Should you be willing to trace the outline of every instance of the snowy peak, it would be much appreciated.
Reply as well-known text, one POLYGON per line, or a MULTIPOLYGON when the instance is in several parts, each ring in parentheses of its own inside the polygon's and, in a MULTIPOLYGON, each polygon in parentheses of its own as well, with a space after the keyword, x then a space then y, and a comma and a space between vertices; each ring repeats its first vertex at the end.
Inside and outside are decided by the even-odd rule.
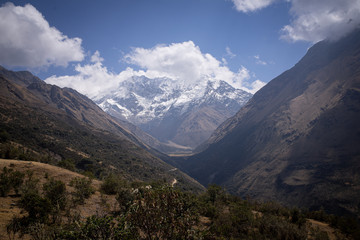
MULTIPOLYGON (((134 76, 120 83, 117 88, 105 95, 94 100, 102 109, 112 115, 121 119, 129 121, 138 126, 155 137, 164 142, 171 142, 188 147, 195 147, 207 138, 216 127, 229 117, 233 115, 251 98, 252 94, 239 89, 236 89, 224 81, 208 80, 204 79, 197 84, 185 86, 170 78, 157 78, 151 79, 144 76, 134 76), (195 117, 197 112, 204 114, 209 111, 199 111, 204 107, 208 108, 211 107, 212 116, 211 123, 195 131, 200 136, 197 141, 191 143, 180 140, 183 133, 179 133, 179 127, 183 124, 187 117, 191 115, 194 121, 200 121, 199 117, 195 117), (173 142, 175 135, 177 140, 173 142)), ((187 129, 183 125, 181 129, 187 129)), ((201 117, 202 121, 206 121, 201 117)))

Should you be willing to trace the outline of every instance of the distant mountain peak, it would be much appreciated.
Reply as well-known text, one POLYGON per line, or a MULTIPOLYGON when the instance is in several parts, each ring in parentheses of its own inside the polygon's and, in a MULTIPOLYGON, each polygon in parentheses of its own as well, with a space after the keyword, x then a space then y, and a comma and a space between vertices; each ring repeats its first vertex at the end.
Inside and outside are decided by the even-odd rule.
POLYGON ((252 94, 233 87, 224 81, 209 79, 205 79, 191 85, 184 85, 170 78, 157 78, 151 79, 144 76, 135 76, 121 82, 117 88, 108 93, 101 96, 97 96, 94 100, 103 110, 116 117, 131 122, 165 143, 170 142, 187 147, 194 148, 206 139, 217 126, 227 118, 234 114, 251 98, 252 94), (190 133, 184 123, 189 121, 190 116, 193 121, 206 122, 206 124, 197 124, 198 128, 195 130, 195 124, 190 133), (202 111, 202 109, 207 108, 209 112, 202 111), (191 138, 192 134, 196 134, 196 138, 191 138))

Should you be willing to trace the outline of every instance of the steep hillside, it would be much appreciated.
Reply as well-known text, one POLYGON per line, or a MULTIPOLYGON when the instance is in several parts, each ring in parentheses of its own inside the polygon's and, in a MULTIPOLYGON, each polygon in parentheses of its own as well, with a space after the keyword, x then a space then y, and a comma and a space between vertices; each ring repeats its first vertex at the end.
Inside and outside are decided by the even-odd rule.
POLYGON ((215 183, 223 185, 232 192, 242 196, 249 196, 259 199, 276 199, 286 204, 312 208, 324 207, 329 211, 339 213, 351 213, 359 216, 360 192, 360 47, 360 32, 358 31, 336 42, 322 41, 313 46, 299 63, 270 82, 262 89, 233 117, 220 126, 206 143, 200 148, 205 151, 184 160, 179 160, 185 170, 203 184, 215 183))
POLYGON ((55 165, 65 160, 70 160, 79 170, 88 171, 95 175, 100 176, 111 169, 121 174, 126 178, 139 180, 164 179, 170 182, 175 178, 184 186, 188 185, 198 189, 203 188, 190 178, 179 171, 168 171, 174 168, 143 149, 148 147, 128 130, 101 110, 98 106, 86 97, 71 89, 63 88, 47 84, 27 72, 12 72, 2 68, 0 74, 0 132, 7 137, 1 142, 1 156, 6 157, 24 157, 29 156, 35 160, 50 161, 55 165))

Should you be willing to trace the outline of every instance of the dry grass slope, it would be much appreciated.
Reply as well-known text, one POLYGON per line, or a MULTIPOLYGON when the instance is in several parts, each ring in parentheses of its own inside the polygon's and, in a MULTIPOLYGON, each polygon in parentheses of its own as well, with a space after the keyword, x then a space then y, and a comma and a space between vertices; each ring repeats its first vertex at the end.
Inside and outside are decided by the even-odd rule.
MULTIPOLYGON (((83 178, 84 176, 80 174, 58 167, 42 163, 36 162, 4 159, 0 159, 0 167, 1 171, 5 167, 13 169, 22 172, 32 171, 34 173, 34 177, 40 180, 39 185, 42 186, 48 179, 53 178, 57 180, 60 180, 66 184, 66 187, 70 193, 73 189, 70 185, 71 180, 77 177, 83 178)), ((77 210, 84 219, 95 214, 99 214, 114 210, 117 206, 116 201, 114 196, 102 195, 99 192, 101 181, 96 180, 92 180, 92 186, 96 191, 90 198, 86 200, 84 205, 77 206, 77 210), (105 207, 102 200, 106 199, 107 204, 105 207)), ((20 198, 11 193, 8 197, 0 197, 0 239, 8 239, 6 231, 6 226, 14 215, 19 216, 22 214, 20 208, 16 206, 19 199, 20 198)))

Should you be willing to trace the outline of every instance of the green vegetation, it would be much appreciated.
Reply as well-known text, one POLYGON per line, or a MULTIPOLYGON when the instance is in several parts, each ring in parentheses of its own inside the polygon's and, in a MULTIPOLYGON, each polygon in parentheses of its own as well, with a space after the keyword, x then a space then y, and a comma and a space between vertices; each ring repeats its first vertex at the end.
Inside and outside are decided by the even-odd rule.
MULTIPOLYGON (((45 183, 41 186, 31 172, 22 173, 22 180, 18 186, 20 197, 18 204, 26 214, 20 217, 15 215, 6 227, 10 240, 27 234, 33 239, 214 239, 309 239, 329 239, 328 232, 312 227, 308 220, 309 218, 331 224, 336 230, 336 236, 341 239, 358 239, 359 225, 357 221, 351 218, 341 217, 326 214, 323 210, 309 212, 294 208, 286 208, 274 202, 260 203, 255 201, 245 200, 228 194, 220 186, 210 185, 206 192, 198 195, 174 188, 162 182, 155 182, 148 184, 141 182, 128 182, 112 174, 105 178, 99 190, 104 194, 114 197, 117 201, 118 207, 114 212, 106 211, 83 219, 75 209, 94 193, 90 178, 74 178, 71 182, 72 189, 68 190, 62 181, 47 177, 45 183)), ((4 168, 0 176, 8 176, 16 171, 4 168)))
POLYGON ((150 185, 140 189, 134 193, 134 199, 129 210, 126 214, 128 218, 144 235, 144 239, 193 239, 196 235, 197 230, 193 227, 198 224, 198 217, 195 199, 191 195, 175 190, 169 186, 164 186, 152 189, 150 185))
POLYGON ((84 204, 85 199, 88 199, 95 191, 91 186, 91 182, 93 181, 89 178, 75 178, 71 181, 70 186, 73 186, 75 190, 72 194, 72 202, 76 204, 74 205, 80 204, 80 205, 84 204))
POLYGON ((139 147, 121 137, 109 132, 102 130, 94 130, 93 128, 76 121, 61 113, 47 112, 47 109, 42 109, 19 105, 0 105, 0 158, 42 162, 54 165, 92 177, 100 179, 112 173, 116 175, 120 175, 129 181, 139 180, 148 182, 154 180, 159 180, 165 178, 171 182, 175 177, 178 181, 178 185, 183 189, 197 191, 203 190, 199 184, 190 181, 184 177, 180 171, 168 172, 169 166, 139 147))
POLYGON ((121 189, 121 188, 126 187, 126 181, 116 176, 112 173, 105 177, 101 186, 101 191, 106 194, 109 195, 114 195, 118 193, 121 189))
POLYGON ((55 222, 59 221, 59 217, 61 216, 61 211, 65 210, 68 203, 66 188, 66 185, 61 181, 53 179, 51 179, 43 185, 44 197, 45 198, 49 200, 50 206, 51 208, 49 213, 52 218, 52 222, 55 223, 55 222))
POLYGON ((57 166, 67 169, 71 171, 75 171, 76 169, 74 161, 71 159, 67 159, 69 158, 65 159, 64 159, 58 162, 57 166))
MULTIPOLYGON (((0 177, 7 180, 1 182, 1 190, 5 182, 14 189, 18 189, 20 198, 17 204, 26 214, 20 217, 14 216, 7 226, 7 231, 10 239, 16 239, 16 236, 22 237, 25 233, 31 235, 33 239, 58 239, 57 235, 64 232, 62 228, 66 226, 65 221, 66 218, 68 222, 76 218, 76 214, 71 214, 71 209, 75 207, 79 204, 84 204, 85 199, 87 199, 95 192, 91 185, 91 180, 87 178, 76 178, 72 179, 71 184, 74 190, 69 192, 64 182, 50 178, 45 178, 46 180, 41 189, 40 180, 34 177, 33 171, 28 171, 23 173, 4 167, 0 177)), ((7 194, 10 190, 6 189, 7 194)))
POLYGON ((108 216, 102 217, 96 216, 92 216, 87 218, 85 222, 82 222, 78 224, 71 224, 67 226, 67 228, 59 231, 55 234, 54 239, 73 239, 82 240, 99 239, 107 240, 118 239, 127 240, 138 239, 138 234, 135 227, 129 224, 124 217, 118 217, 108 216))
POLYGON ((9 169, 5 167, 4 167, 2 172, 0 175, 0 196, 5 197, 6 197, 11 190, 12 189, 15 191, 16 195, 19 193, 19 189, 23 182, 24 178, 24 174, 18 171, 14 171, 13 169, 9 169))

